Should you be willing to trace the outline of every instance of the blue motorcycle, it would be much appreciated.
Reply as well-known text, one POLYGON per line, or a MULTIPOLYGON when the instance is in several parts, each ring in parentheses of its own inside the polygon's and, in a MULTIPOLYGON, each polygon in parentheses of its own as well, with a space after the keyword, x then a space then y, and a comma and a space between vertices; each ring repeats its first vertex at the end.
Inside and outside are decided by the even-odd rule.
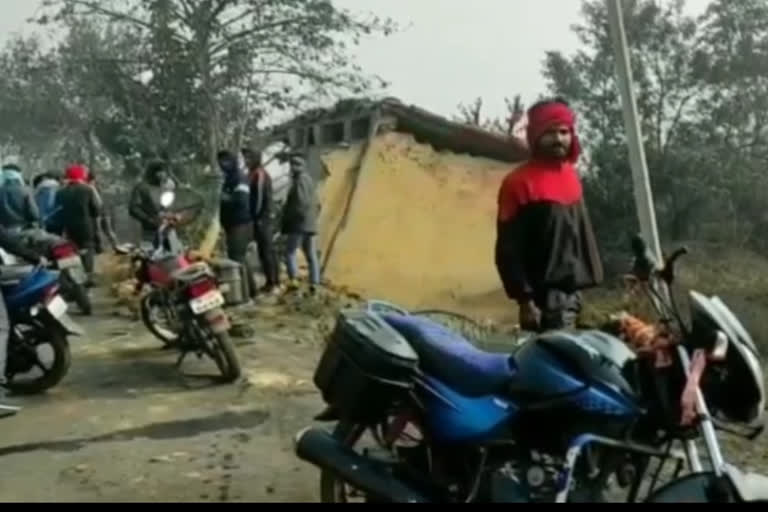
POLYGON ((67 315, 67 304, 59 293, 59 273, 39 266, 17 265, 0 267, 0 286, 5 300, 10 322, 6 375, 8 390, 18 394, 32 394, 42 392, 58 384, 67 373, 71 363, 71 355, 68 337, 81 336, 84 331, 67 315), (30 377, 30 372, 38 374, 30 377))
POLYGON ((532 336, 513 353, 487 353, 440 324, 382 302, 370 302, 365 309, 341 311, 313 379, 329 408, 315 419, 337 423, 332 432, 311 426, 297 435, 295 449, 297 456, 321 469, 320 490, 322 502, 345 502, 356 495, 368 502, 597 502, 612 498, 606 491, 622 493, 621 501, 634 502, 643 499, 649 502, 684 501, 717 502, 759 501, 768 499, 768 478, 743 474, 723 460, 715 428, 728 429, 750 438, 760 433, 765 402, 762 373, 756 346, 740 322, 720 299, 690 291, 691 322, 684 322, 673 298, 664 293, 674 280, 674 263, 685 251, 677 251, 660 267, 639 238, 634 245, 633 280, 649 292, 660 315, 659 322, 678 334, 676 345, 668 349, 669 364, 660 364, 655 357, 641 357, 614 333, 602 330, 554 331, 532 336), (681 398, 684 390, 695 397, 693 421, 680 421, 686 406, 681 398), (709 470, 703 470, 696 441, 703 440, 711 462, 709 470), (659 476, 667 466, 672 470, 671 482, 659 487, 659 476), (695 376, 701 357, 709 361, 702 377, 695 376), (691 472, 680 476, 686 464, 691 472))

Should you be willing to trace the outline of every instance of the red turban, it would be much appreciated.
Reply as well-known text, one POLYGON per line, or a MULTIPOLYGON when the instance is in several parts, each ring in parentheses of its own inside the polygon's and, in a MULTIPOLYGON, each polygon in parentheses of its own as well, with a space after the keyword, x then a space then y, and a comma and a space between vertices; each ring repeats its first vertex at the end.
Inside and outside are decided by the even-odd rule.
POLYGON ((565 104, 558 102, 548 102, 535 107, 528 113, 527 138, 529 146, 532 150, 539 138, 548 130, 554 126, 562 124, 568 126, 571 132, 572 138, 572 142, 568 158, 571 162, 575 162, 578 158, 581 152, 581 147, 577 136, 575 132, 575 115, 571 109, 565 104))
POLYGON ((67 180, 75 182, 85 182, 88 176, 88 171, 86 167, 78 164, 74 164, 67 167, 65 171, 65 176, 67 180))

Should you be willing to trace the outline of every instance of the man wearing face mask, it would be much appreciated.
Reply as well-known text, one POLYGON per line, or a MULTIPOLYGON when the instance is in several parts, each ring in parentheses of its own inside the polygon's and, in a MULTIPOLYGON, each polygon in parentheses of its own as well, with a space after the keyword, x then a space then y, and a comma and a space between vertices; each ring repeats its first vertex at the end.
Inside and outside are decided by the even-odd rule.
POLYGON ((220 223, 225 235, 228 258, 242 265, 246 274, 245 278, 246 296, 252 299, 256 297, 258 289, 253 270, 248 260, 247 254, 249 245, 253 239, 253 224, 250 205, 250 186, 248 180, 248 174, 243 161, 229 151, 220 151, 217 156, 218 161, 224 180, 222 188, 220 204, 220 223))
POLYGON ((581 149, 575 131, 575 117, 565 100, 556 99, 539 102, 528 110, 527 138, 531 153, 530 161, 510 173, 504 180, 499 190, 495 260, 506 294, 519 305, 520 324, 523 329, 538 331, 574 327, 581 309, 580 291, 598 285, 603 280, 603 270, 595 237, 584 201, 581 181, 575 167, 581 149))
POLYGON ((141 224, 141 240, 143 244, 154 244, 156 232, 162 221, 160 214, 161 210, 160 199, 168 178, 165 163, 159 160, 152 160, 147 166, 143 179, 133 188, 130 199, 129 210, 130 216, 141 224))

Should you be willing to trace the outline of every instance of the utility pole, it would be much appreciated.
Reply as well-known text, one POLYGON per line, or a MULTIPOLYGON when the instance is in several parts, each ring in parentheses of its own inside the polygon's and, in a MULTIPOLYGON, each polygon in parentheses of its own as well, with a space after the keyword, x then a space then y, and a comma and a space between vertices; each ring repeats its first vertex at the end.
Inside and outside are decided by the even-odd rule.
POLYGON ((637 212, 642 235, 659 262, 662 256, 655 214, 654 204, 636 102, 630 60, 622 14, 621 0, 607 0, 608 19, 615 57, 617 81, 619 86, 633 180, 633 187, 637 212))
MULTIPOLYGON (((644 149, 641 130, 634 91, 630 60, 622 13, 621 0, 606 0, 609 26, 615 55, 617 80, 620 91, 625 129, 628 143, 630 164, 632 172, 636 207, 643 238, 659 262, 663 261, 655 215, 654 203, 644 149)), ((690 467, 693 472, 702 472, 702 466, 695 441, 689 440, 685 442, 690 467)), ((690 367, 690 359, 685 348, 679 346, 679 353, 688 374, 690 367)), ((701 390, 697 391, 697 404, 699 411, 708 411, 701 390)), ((703 431, 704 437, 717 439, 711 426, 703 431)), ((720 470, 718 466, 721 457, 719 455, 712 460, 716 475, 720 470)), ((669 291, 663 286, 662 296, 668 296, 669 291)))

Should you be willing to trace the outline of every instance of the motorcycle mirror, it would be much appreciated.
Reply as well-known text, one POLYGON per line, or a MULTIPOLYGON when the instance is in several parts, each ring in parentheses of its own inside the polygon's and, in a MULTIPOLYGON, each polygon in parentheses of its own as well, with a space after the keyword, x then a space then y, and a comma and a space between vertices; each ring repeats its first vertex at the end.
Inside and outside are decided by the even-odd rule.
POLYGON ((173 203, 175 199, 175 195, 174 192, 170 191, 167 191, 163 192, 160 198, 160 202, 162 207, 164 208, 168 208, 173 203))

